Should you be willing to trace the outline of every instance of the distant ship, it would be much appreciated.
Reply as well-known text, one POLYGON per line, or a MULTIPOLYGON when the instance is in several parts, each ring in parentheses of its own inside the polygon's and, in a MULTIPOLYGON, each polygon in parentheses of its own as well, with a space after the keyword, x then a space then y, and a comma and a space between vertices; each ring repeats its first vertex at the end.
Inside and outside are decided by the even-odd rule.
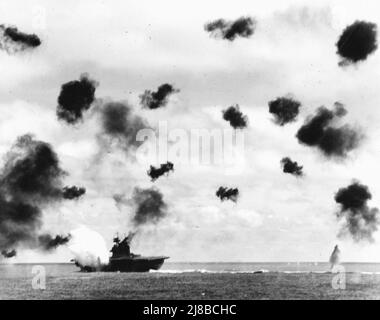
POLYGON ((84 265, 75 260, 73 260, 76 266, 78 266, 82 271, 89 272, 101 271, 110 272, 120 271, 118 272, 147 272, 150 270, 156 270, 160 269, 166 259, 170 257, 162 256, 143 256, 131 253, 130 250, 130 242, 133 235, 125 237, 122 241, 117 235, 113 240, 114 244, 111 250, 112 254, 109 260, 109 264, 101 264, 100 259, 98 259, 98 263, 94 266, 84 265))

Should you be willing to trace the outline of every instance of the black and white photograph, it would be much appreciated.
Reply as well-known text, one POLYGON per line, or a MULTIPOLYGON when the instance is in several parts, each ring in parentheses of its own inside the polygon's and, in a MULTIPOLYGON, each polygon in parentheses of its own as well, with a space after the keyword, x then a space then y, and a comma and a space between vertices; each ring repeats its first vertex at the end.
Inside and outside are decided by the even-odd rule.
POLYGON ((378 49, 380 2, 375 0, 280 0, 192 1, 158 0, 1 0, 0 8, 0 300, 119 300, 150 301, 141 311, 141 315, 174 317, 184 312, 196 319, 200 315, 236 315, 239 306, 228 301, 267 300, 380 300, 380 53, 378 49), (191 309, 161 308, 153 302, 158 301, 224 301, 223 305, 192 304, 191 309))

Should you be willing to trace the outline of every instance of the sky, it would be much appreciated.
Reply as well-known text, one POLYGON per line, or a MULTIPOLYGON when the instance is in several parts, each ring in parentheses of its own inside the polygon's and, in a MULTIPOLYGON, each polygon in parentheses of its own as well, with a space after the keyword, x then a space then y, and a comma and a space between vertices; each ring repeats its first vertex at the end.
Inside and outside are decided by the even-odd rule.
MULTIPOLYGON (((0 2, 0 21, 38 35, 43 42, 38 48, 12 55, 0 50, 0 155, 4 156, 19 135, 30 133, 52 145, 68 175, 64 182, 87 187, 86 195, 77 201, 63 202, 45 209, 42 229, 64 234, 83 225, 100 233, 110 247, 115 233, 129 233, 133 208, 126 206, 119 209, 113 198, 115 194, 130 198, 135 187, 147 188, 153 185, 160 189, 168 206, 168 215, 155 225, 144 228, 135 238, 131 251, 149 255, 167 255, 174 261, 327 261, 335 243, 340 245, 343 261, 380 261, 380 234, 375 234, 376 241, 356 243, 348 237, 337 238, 341 226, 336 217, 337 207, 333 194, 356 179, 368 186, 373 196, 369 204, 374 207, 380 206, 380 185, 377 174, 380 167, 380 126, 379 97, 380 56, 377 51, 365 61, 345 68, 339 67, 335 44, 343 29, 357 19, 380 23, 379 1, 366 1, 366 5, 356 1, 193 1, 189 2, 169 1, 26 1, 0 2), (83 123, 72 127, 56 118, 57 99, 62 84, 79 78, 82 73, 87 73, 99 83, 95 93, 97 98, 127 101, 155 129, 162 121, 171 129, 182 129, 188 132, 193 129, 224 130, 231 128, 222 117, 222 110, 237 103, 250 122, 244 131, 244 152, 239 154, 238 165, 176 163, 174 172, 152 183, 146 173, 149 165, 138 161, 117 147, 104 154, 99 139, 100 121, 91 111, 85 114, 83 123), (361 145, 342 160, 326 158, 317 150, 298 143, 295 134, 307 117, 320 106, 330 107, 337 101, 343 103, 348 111, 345 121, 361 129, 365 137, 361 145), (253 16, 257 22, 256 30, 249 39, 239 38, 231 42, 213 38, 202 29, 205 23, 220 18, 235 19, 241 16, 253 16), (290 94, 302 103, 298 121, 282 127, 276 126, 268 109, 268 101, 290 94), (180 90, 170 98, 167 106, 157 110, 143 110, 139 104, 139 95, 146 90, 153 90, 163 83, 170 83, 180 90), (280 160, 287 155, 304 166, 305 176, 299 179, 281 172, 280 160), (237 202, 221 201, 214 194, 220 185, 239 188, 240 196, 237 202)), ((20 251, 15 262, 55 261, 65 262, 71 259, 71 251, 63 245, 54 253, 44 254, 30 250, 20 251)))

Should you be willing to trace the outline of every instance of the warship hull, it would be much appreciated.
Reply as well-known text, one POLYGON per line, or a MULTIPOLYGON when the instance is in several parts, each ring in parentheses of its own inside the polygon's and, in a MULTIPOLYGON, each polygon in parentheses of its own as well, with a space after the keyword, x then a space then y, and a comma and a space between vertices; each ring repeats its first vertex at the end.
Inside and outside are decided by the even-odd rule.
POLYGON ((156 257, 129 257, 111 258, 109 263, 105 265, 89 266, 82 265, 76 261, 75 263, 82 271, 87 272, 94 272, 98 271, 107 272, 147 272, 151 270, 156 270, 160 269, 164 262, 169 257, 160 256, 156 257))

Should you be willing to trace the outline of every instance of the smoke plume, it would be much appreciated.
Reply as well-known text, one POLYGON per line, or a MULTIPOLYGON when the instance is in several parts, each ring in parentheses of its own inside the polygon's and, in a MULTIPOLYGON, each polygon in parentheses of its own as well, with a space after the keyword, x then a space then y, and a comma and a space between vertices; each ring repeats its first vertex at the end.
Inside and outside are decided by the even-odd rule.
POLYGON ((347 156, 347 154, 358 146, 362 136, 356 129, 346 124, 339 126, 336 125, 337 120, 345 116, 347 112, 341 103, 335 103, 335 109, 331 111, 323 106, 319 108, 314 116, 309 117, 298 131, 296 136, 300 143, 318 148, 325 155, 329 157, 339 157, 343 158, 347 156))
POLYGON ((69 200, 75 199, 80 197, 86 193, 86 189, 82 187, 75 187, 77 186, 67 187, 67 186, 63 188, 63 198, 66 199, 71 199, 69 200))
POLYGON ((59 246, 66 244, 70 241, 71 237, 71 235, 70 234, 66 236, 61 235, 57 235, 53 237, 49 234, 43 234, 38 237, 38 247, 46 251, 49 251, 55 249, 59 246))
POLYGON ((152 109, 156 109, 162 107, 166 105, 168 101, 168 99, 171 94, 179 92, 180 90, 175 88, 170 84, 165 83, 165 84, 160 85, 157 90, 158 91, 154 91, 146 90, 141 96, 140 94, 140 99, 141 103, 144 108, 152 109))
POLYGON ((50 200, 55 200, 61 197, 62 178, 67 175, 65 171, 61 169, 57 155, 49 144, 41 141, 35 140, 33 136, 28 134, 19 137, 15 144, 7 155, 5 164, 0 176, 0 187, 4 196, 16 200, 20 200, 28 202, 46 202, 50 200))
POLYGON ((137 233, 137 231, 129 231, 127 236, 124 238, 125 240, 128 244, 129 246, 137 233))
POLYGON ((236 106, 231 106, 225 110, 222 111, 223 115, 223 119, 229 122, 231 126, 235 129, 242 129, 248 126, 248 120, 247 116, 243 115, 239 108, 239 105, 234 105, 236 106))
POLYGON ((95 99, 95 91, 98 84, 97 82, 89 78, 88 74, 83 74, 80 76, 80 80, 76 80, 72 81, 66 83, 61 86, 61 91, 58 98, 57 115, 58 119, 62 120, 70 124, 75 124, 83 119, 83 113, 90 108, 95 99))
POLYGON ((19 31, 16 27, 12 26, 6 26, 2 24, 0 26, 0 49, 4 50, 9 53, 14 53, 25 50, 35 48, 41 45, 41 40, 37 35, 24 33, 19 31))
POLYGON ((124 194, 114 194, 113 197, 113 199, 115 202, 116 207, 120 210, 122 209, 122 206, 127 205, 128 205, 129 201, 124 194))
POLYGON ((297 176, 302 176, 303 174, 303 170, 302 172, 303 166, 299 166, 297 162, 296 161, 292 161, 289 157, 286 157, 281 160, 281 162, 282 168, 284 173, 288 173, 297 176))
POLYGON ((301 104, 300 102, 288 97, 280 97, 274 100, 273 100, 268 103, 269 107, 269 112, 274 115, 274 122, 279 125, 282 126, 288 123, 295 121, 298 115, 301 104))
POLYGON ((153 166, 150 166, 150 168, 148 172, 146 173, 150 176, 152 181, 154 181, 163 175, 170 172, 170 171, 174 171, 174 167, 173 163, 169 162, 168 162, 164 164, 159 165, 161 166, 157 168, 153 166))
POLYGON ((368 56, 377 50, 377 24, 363 21, 355 21, 354 23, 346 27, 340 36, 338 41, 336 45, 337 47, 337 54, 343 59, 339 64, 341 66, 358 63, 357 62, 366 60, 368 56))
POLYGON ((62 199, 62 179, 66 174, 60 167, 58 157, 50 145, 44 142, 36 140, 30 135, 24 135, 19 137, 11 149, 6 155, 5 162, 0 174, 0 250, 9 250, 15 248, 20 244, 31 247, 40 246, 44 247, 40 241, 38 232, 42 225, 42 209, 51 203, 62 199))
POLYGON ((215 38, 225 39, 231 41, 236 40, 234 39, 238 37, 249 38, 254 33, 256 26, 256 22, 253 18, 249 17, 241 17, 234 21, 227 21, 223 19, 218 19, 212 22, 205 24, 204 28, 206 32, 208 32, 215 38))
POLYGON ((135 212, 133 217, 133 221, 136 227, 149 223, 153 224, 156 223, 167 215, 167 205, 163 199, 163 195, 157 188, 151 187, 153 188, 141 189, 136 187, 133 193, 132 200, 135 206, 135 212))
POLYGON ((129 149, 131 147, 139 147, 143 142, 137 140, 136 138, 138 131, 149 127, 149 126, 144 119, 139 116, 134 114, 131 106, 125 102, 108 102, 103 105, 100 110, 103 133, 108 137, 117 141, 120 146, 125 149, 129 149))
POLYGON ((335 196, 335 201, 340 204, 340 209, 337 215, 338 219, 344 219, 344 225, 339 235, 350 234, 355 241, 366 240, 373 241, 373 233, 377 230, 379 223, 379 210, 376 208, 369 208, 367 202, 373 197, 369 191, 368 187, 354 180, 348 187, 339 189, 335 196))
POLYGON ((13 250, 3 250, 1 251, 1 255, 5 258, 11 258, 16 256, 17 254, 16 250, 12 249, 13 250))
POLYGON ((331 265, 331 269, 332 268, 340 263, 340 251, 338 247, 338 245, 335 245, 333 252, 331 254, 329 261, 331 265))
POLYGON ((229 188, 220 186, 218 190, 216 192, 216 196, 220 198, 221 201, 230 200, 236 203, 239 195, 239 191, 238 188, 229 188))

